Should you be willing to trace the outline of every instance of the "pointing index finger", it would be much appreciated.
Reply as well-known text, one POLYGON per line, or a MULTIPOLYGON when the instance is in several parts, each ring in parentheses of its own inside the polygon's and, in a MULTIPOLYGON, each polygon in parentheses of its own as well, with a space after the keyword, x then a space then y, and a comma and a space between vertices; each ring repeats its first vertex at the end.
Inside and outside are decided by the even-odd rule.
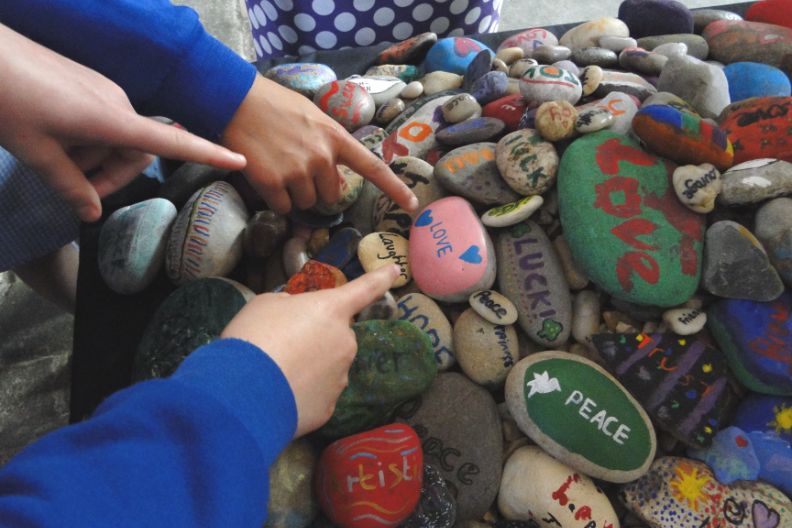
POLYGON ((334 290, 341 294, 341 309, 345 311, 350 317, 360 312, 364 308, 380 298, 388 291, 399 276, 400 271, 397 265, 383 267, 368 273, 334 290))

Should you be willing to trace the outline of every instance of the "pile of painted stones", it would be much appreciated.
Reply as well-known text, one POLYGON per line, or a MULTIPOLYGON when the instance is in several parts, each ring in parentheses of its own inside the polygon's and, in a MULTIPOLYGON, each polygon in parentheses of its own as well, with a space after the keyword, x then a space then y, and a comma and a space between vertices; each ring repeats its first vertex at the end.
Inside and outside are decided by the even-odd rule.
POLYGON ((385 161, 419 198, 420 210, 410 215, 355 172, 342 166, 342 199, 283 217, 266 210, 239 177, 193 165, 182 166, 162 187, 161 197, 119 210, 103 225, 98 266, 111 289, 123 293, 142 292, 164 268, 179 288, 157 309, 141 342, 135 366, 139 379, 168 375, 192 349, 211 340, 255 292, 279 290, 295 293, 334 287, 385 264, 398 263, 403 274, 392 293, 362 312, 354 326, 360 348, 332 420, 313 436, 292 443, 272 468, 269 526, 416 527, 482 526, 607 527, 792 527, 792 294, 792 186, 792 1, 767 0, 750 7, 746 21, 733 13, 709 9, 692 12, 674 0, 625 0, 618 15, 581 24, 560 36, 538 27, 513 35, 493 51, 474 39, 423 34, 386 49, 363 75, 340 80, 327 65, 296 63, 274 67, 266 76, 307 96, 385 161))

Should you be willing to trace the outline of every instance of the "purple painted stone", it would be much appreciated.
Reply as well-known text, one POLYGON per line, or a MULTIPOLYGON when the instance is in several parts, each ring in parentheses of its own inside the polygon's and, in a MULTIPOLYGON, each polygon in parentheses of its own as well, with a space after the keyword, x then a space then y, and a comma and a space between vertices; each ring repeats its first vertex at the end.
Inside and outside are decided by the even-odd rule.
POLYGON ((451 146, 461 146, 473 143, 494 141, 505 129, 505 123, 499 119, 488 117, 478 117, 447 127, 436 134, 437 140, 442 143, 451 146))
POLYGON ((481 50, 475 57, 468 66, 464 74, 463 84, 462 87, 463 91, 469 92, 471 87, 477 81, 491 70, 493 56, 489 50, 481 50))
POLYGON ((485 74, 472 84, 470 90, 470 94, 482 105, 483 105, 507 95, 508 83, 509 78, 506 73, 499 71, 492 71, 485 74))
POLYGON ((625 22, 630 31, 630 36, 637 39, 642 37, 649 36, 682 33, 693 33, 694 27, 693 16, 690 10, 682 3, 674 0, 626 0, 621 3, 618 13, 618 18, 625 22))

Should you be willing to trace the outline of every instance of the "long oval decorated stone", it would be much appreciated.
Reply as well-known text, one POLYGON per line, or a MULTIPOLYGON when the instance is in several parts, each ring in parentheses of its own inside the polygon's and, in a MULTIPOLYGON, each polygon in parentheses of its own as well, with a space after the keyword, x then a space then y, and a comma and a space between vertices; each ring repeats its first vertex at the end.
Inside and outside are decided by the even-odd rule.
POLYGON ((505 388, 506 400, 510 413, 521 430, 552 456, 589 476, 612 482, 628 482, 642 476, 649 468, 655 455, 656 438, 650 419, 637 401, 606 371, 589 360, 565 352, 549 351, 530 355, 516 364, 509 373, 505 388))

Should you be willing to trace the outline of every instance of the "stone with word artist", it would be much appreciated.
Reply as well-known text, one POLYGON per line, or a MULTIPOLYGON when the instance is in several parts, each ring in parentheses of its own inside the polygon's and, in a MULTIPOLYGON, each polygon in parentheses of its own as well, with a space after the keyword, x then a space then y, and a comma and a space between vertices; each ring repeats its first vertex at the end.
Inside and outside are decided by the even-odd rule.
POLYGON ((505 518, 515 520, 535 520, 543 527, 562 526, 566 528, 584 528, 593 526, 605 528, 619 528, 619 520, 607 496, 589 477, 558 461, 536 446, 524 446, 513 452, 505 462, 498 499, 498 508, 505 518))
POLYGON ((459 147, 451 151, 440 159, 435 165, 434 174, 437 179, 449 192, 463 197, 473 202, 489 206, 502 205, 519 199, 519 195, 510 188, 501 176, 496 163, 495 143, 483 142, 459 147))
POLYGON ((322 86, 337 79, 336 75, 333 69, 326 65, 315 63, 288 63, 275 66, 266 71, 264 76, 311 99, 322 86))
POLYGON ((506 381, 505 394, 510 413, 521 430, 554 458, 589 476, 611 482, 628 482, 645 474, 655 456, 656 438, 651 421, 640 405, 619 382, 601 367, 586 359, 566 352, 548 351, 529 355, 513 367, 506 381))
POLYGON ((437 468, 431 464, 424 464, 423 482, 421 490, 421 496, 418 504, 410 516, 401 524, 399 528, 453 528, 456 518, 456 500, 443 477, 437 468))
POLYGON ((737 102, 754 97, 777 96, 791 96, 792 88, 789 77, 784 72, 777 68, 769 65, 755 62, 737 62, 727 65, 724 69, 729 85, 730 96, 732 102, 737 102))
POLYGON ((682 3, 675 0, 625 0, 619 5, 618 18, 624 21, 630 30, 630 35, 635 38, 647 36, 680 33, 692 33, 694 28, 692 14, 689 8, 682 3))
POLYGON ((453 326, 453 336, 457 360, 462 370, 472 381, 489 389, 496 389, 501 387, 509 371, 519 357, 519 349, 517 335, 513 325, 494 324, 483 318, 470 307, 460 315, 453 326))
MULTIPOLYGON (((375 101, 367 90, 363 86, 349 80, 335 80, 319 88, 313 99, 315 105, 349 131, 353 131, 370 123, 373 118, 375 110, 375 101)), ((403 86, 404 82, 397 80, 403 86)))
POLYGON ((639 75, 634 73, 605 69, 601 79, 593 93, 594 97, 604 97, 613 92, 621 92, 636 97, 640 102, 657 93, 657 88, 639 75))
POLYGON ((715 206, 715 201, 723 188, 723 180, 719 171, 711 164, 706 163, 698 165, 686 165, 677 167, 674 171, 672 181, 676 195, 680 202, 694 212, 705 214, 711 212, 715 206))
MULTIPOLYGON (((443 123, 442 112, 436 111, 453 96, 445 95, 430 100, 413 113, 406 121, 393 130, 383 142, 375 149, 375 153, 379 154, 386 163, 390 163, 399 157, 410 156, 421 158, 437 145, 435 133, 443 123)), ((390 123, 389 128, 399 121, 398 117, 390 123)))
POLYGON ((171 229, 166 249, 166 270, 169 277, 175 284, 183 284, 188 281, 211 276, 224 276, 231 272, 242 258, 242 238, 248 219, 248 211, 238 192, 226 181, 218 181, 196 192, 180 211, 171 229))
POLYGON ((425 32, 402 41, 395 43, 378 53, 375 64, 417 64, 421 62, 428 51, 438 40, 437 34, 432 32, 425 32))
POLYGON ((719 431, 715 436, 711 445, 705 449, 688 449, 687 453, 690 458, 704 462, 713 472, 716 478, 720 483, 728 485, 738 480, 757 480, 760 469, 760 465, 749 436, 742 429, 731 426, 719 431))
POLYGON ((737 397, 730 383, 728 366, 720 351, 698 338, 688 338, 669 333, 642 334, 600 334, 593 336, 593 342, 606 366, 642 404, 644 410, 654 418, 656 424, 687 445, 703 447, 709 445, 717 431, 725 425, 737 403, 737 397))
POLYGON ((725 64, 747 61, 762 63, 777 67, 781 66, 792 54, 792 29, 777 25, 746 21, 719 20, 711 23, 704 30, 702 35, 706 40, 710 48, 710 58, 725 64))
POLYGON ((597 46, 599 38, 606 36, 629 37, 629 29, 625 23, 617 18, 609 17, 602 17, 578 25, 567 31, 559 40, 559 44, 573 48, 583 48, 597 46))
POLYGON ((447 37, 438 40, 428 51, 424 62, 424 68, 426 72, 443 71, 463 75, 466 71, 468 66, 482 50, 488 50, 494 58, 495 53, 490 48, 478 41, 467 37, 447 37))
POLYGON ((442 107, 443 116, 446 121, 453 124, 462 122, 468 119, 481 116, 482 108, 472 95, 466 93, 462 93, 448 100, 442 107))
MULTIPOLYGON (((397 98, 406 86, 406 83, 397 77, 389 76, 362 76, 354 75, 342 81, 353 83, 364 89, 371 97, 376 107, 380 107, 386 103, 397 98)), ((364 106, 359 106, 360 114, 365 122, 365 116, 368 112, 364 106)), ((360 126, 352 126, 352 130, 356 129, 360 126)), ((354 109, 354 105, 350 105, 354 109)))
POLYGON ((493 246, 488 234, 471 205, 462 198, 454 196, 433 202, 416 217, 410 232, 409 252, 413 277, 422 292, 438 300, 449 302, 463 302, 474 291, 490 288, 495 281, 496 265, 493 246))
POLYGON ((475 143, 488 142, 500 137, 505 127, 504 123, 498 119, 489 117, 479 117, 468 119, 459 123, 451 125, 437 132, 436 136, 438 141, 443 144, 454 147, 463 146, 475 143))
POLYGON ((423 455, 417 433, 410 427, 403 424, 391 424, 338 440, 327 447, 322 453, 318 463, 314 483, 315 491, 323 512, 335 524, 342 528, 371 528, 394 527, 407 518, 418 503, 423 477, 423 455))
POLYGON ((792 163, 772 158, 764 158, 747 161, 734 166, 722 174, 723 188, 719 196, 719 201, 725 205, 744 205, 757 203, 783 195, 792 194, 792 163))
POLYGON ((543 102, 561 100, 574 104, 579 100, 582 94, 582 86, 579 79, 568 71, 552 66, 533 66, 527 70, 520 80, 520 91, 527 102, 543 102))
POLYGON ((727 528, 749 527, 756 528, 784 528, 792 524, 792 502, 776 488, 763 482, 739 481, 730 486, 720 484, 704 463, 690 459, 678 457, 660 457, 653 463, 649 472, 641 478, 622 487, 618 495, 628 509, 653 528, 675 527, 680 528, 722 527, 727 528))
POLYGON ((566 151, 559 167, 558 194, 561 221, 566 238, 575 260, 593 282, 615 297, 632 302, 660 306, 676 306, 688 300, 697 289, 701 272, 704 219, 686 208, 677 200, 670 179, 674 166, 669 162, 646 152, 635 140, 606 130, 578 138, 566 151))
POLYGON ((718 118, 719 125, 728 135, 734 146, 735 154, 735 164, 762 158, 773 158, 792 163, 792 97, 760 97, 732 104, 725 108, 718 118))
POLYGON ((442 310, 433 299, 421 293, 409 293, 399 299, 397 305, 399 319, 410 322, 428 335, 433 346, 434 356, 440 371, 446 370, 455 364, 455 351, 451 324, 442 310))
POLYGON ((269 497, 267 517, 267 521, 263 528, 303 528, 309 526, 319 512, 319 505, 312 492, 312 485, 318 456, 310 442, 304 438, 293 441, 282 451, 269 470, 269 497))
POLYGON ((483 318, 492 323, 498 325, 510 325, 517 322, 518 314, 517 309, 509 299, 495 290, 481 290, 472 294, 468 300, 472 309, 483 318))
MULTIPOLYGON (((706 118, 716 118, 730 103, 727 79, 721 68, 688 55, 670 57, 657 81, 657 90, 670 92, 682 98, 688 103, 702 116, 706 118)), ((734 143, 734 137, 729 137, 734 143)))
POLYGON ((338 214, 349 208, 358 198, 362 192, 364 180, 363 176, 345 165, 337 165, 337 169, 340 177, 340 194, 338 200, 333 203, 326 203, 320 197, 311 210, 319 214, 327 216, 338 214))
POLYGON ((590 133, 605 129, 612 125, 614 121, 614 114, 605 108, 594 107, 579 113, 575 122, 575 130, 581 134, 590 133))
POLYGON ((540 195, 549 189, 555 182, 559 159, 554 144, 544 140, 536 130, 530 129, 521 129, 504 136, 496 145, 495 154, 496 163, 503 180, 515 191, 522 195, 540 195))
POLYGON ((538 107, 535 118, 535 126, 537 131, 545 140, 553 142, 561 141, 575 136, 575 125, 578 115, 577 111, 573 105, 566 101, 552 101, 543 103, 538 107))
POLYGON ((421 439, 425 462, 434 465, 442 474, 457 499, 457 522, 480 519, 489 509, 496 497, 501 477, 503 441, 501 421, 495 401, 487 390, 458 373, 450 372, 440 374, 430 388, 418 398, 404 404, 397 412, 397 421, 404 421, 413 427, 421 439), (454 412, 462 408, 465 412, 454 412))
POLYGON ((412 278, 409 261, 408 250, 408 240, 396 233, 382 232, 375 232, 367 235, 360 241, 357 250, 358 259, 366 272, 370 272, 385 266, 395 264, 399 267, 400 273, 399 278, 391 285, 395 288, 406 285, 412 278))
POLYGON ((498 236, 496 246, 498 266, 498 281, 499 289, 517 308, 519 325, 536 344, 548 347, 560 346, 568 340, 571 331, 572 309, 571 297, 561 264, 553 246, 541 227, 530 220, 502 231, 498 236))
POLYGON ((285 293, 295 294, 335 288, 346 283, 347 280, 342 271, 334 266, 314 260, 308 260, 303 266, 301 270, 290 277, 284 289, 285 293))
POLYGON ((786 292, 774 301, 766 303, 742 300, 720 300, 710 307, 708 313, 709 320, 708 325, 720 348, 725 353, 732 371, 743 385, 753 391, 768 394, 788 396, 792 395, 792 313, 792 294, 786 292))
POLYGON ((788 397, 749 393, 740 403, 735 413, 732 424, 748 432, 758 431, 771 433, 788 442, 792 442, 792 398, 788 397))
POLYGON ((558 38, 551 32, 542 28, 529 28, 509 37, 502 41, 497 50, 513 47, 518 47, 522 49, 526 58, 532 58, 535 49, 544 45, 558 45, 558 38))
POLYGON ((515 202, 495 207, 486 211, 481 217, 482 222, 485 226, 492 227, 507 227, 517 224, 526 220, 536 211, 541 207, 544 202, 543 197, 536 195, 531 196, 527 196, 515 202))

